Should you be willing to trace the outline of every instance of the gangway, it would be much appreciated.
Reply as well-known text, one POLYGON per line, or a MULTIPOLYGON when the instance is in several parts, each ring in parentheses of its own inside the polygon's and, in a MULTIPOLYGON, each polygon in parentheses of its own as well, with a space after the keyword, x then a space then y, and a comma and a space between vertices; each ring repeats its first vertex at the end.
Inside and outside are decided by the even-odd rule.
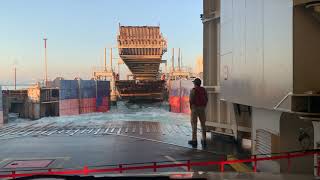
POLYGON ((120 80, 116 81, 116 86, 118 90, 120 97, 125 98, 152 98, 161 99, 161 94, 163 90, 165 84, 158 80, 160 63, 162 63, 162 56, 167 50, 167 43, 160 31, 160 26, 125 26, 119 25, 119 33, 117 37, 118 45, 118 51, 120 57, 127 66, 131 72, 133 77, 133 81, 122 81, 120 80), (150 87, 154 87, 151 90, 150 87))

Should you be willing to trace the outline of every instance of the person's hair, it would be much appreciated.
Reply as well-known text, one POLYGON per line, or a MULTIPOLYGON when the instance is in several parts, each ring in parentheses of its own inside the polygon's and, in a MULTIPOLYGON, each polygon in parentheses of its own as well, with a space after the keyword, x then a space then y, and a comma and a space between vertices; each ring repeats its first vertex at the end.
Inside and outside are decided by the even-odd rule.
POLYGON ((201 86, 201 80, 198 78, 196 78, 193 82, 195 85, 200 86, 201 86))

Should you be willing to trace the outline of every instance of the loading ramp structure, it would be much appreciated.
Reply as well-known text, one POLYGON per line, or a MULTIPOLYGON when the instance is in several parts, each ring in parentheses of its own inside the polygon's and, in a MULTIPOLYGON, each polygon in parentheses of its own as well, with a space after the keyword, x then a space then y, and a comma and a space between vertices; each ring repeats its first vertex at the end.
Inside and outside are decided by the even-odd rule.
POLYGON ((119 33, 117 37, 119 55, 131 72, 134 80, 126 80, 128 81, 119 80, 115 83, 118 90, 120 97, 126 99, 162 99, 162 94, 165 84, 165 83, 158 79, 159 75, 159 71, 160 63, 162 63, 162 57, 165 52, 167 52, 167 42, 160 31, 160 26, 123 26, 119 25, 119 33), (150 87, 154 87, 151 90, 150 87))

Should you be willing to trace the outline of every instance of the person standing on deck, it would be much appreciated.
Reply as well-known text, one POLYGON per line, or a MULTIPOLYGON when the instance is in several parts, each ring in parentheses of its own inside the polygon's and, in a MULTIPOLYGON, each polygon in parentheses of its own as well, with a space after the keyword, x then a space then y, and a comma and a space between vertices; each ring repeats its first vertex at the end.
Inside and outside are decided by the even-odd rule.
POLYGON ((196 147, 197 145, 197 121, 199 117, 202 131, 202 138, 201 143, 203 147, 206 147, 206 130, 205 123, 206 119, 205 110, 208 100, 207 92, 206 92, 205 88, 201 87, 201 81, 199 78, 195 78, 193 82, 194 84, 194 88, 190 91, 189 104, 190 102, 191 116, 192 136, 192 140, 188 141, 188 144, 192 145, 192 147, 196 147))

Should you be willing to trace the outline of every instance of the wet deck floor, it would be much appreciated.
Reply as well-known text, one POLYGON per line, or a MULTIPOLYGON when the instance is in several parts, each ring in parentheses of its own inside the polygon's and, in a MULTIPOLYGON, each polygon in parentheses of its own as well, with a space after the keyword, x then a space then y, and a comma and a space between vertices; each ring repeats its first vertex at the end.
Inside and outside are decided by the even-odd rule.
MULTIPOLYGON (((150 108, 146 116, 142 114, 124 112, 119 114, 121 120, 112 120, 109 116, 117 116, 116 112, 88 115, 82 116, 51 118, 34 121, 26 121, 19 123, 12 123, 0 128, 0 160, 0 171, 7 170, 4 167, 14 160, 33 159, 51 159, 55 161, 50 166, 50 168, 81 168, 85 165, 91 166, 114 165, 116 164, 167 161, 174 162, 181 160, 203 161, 212 160, 217 161, 226 159, 226 155, 231 154, 240 154, 239 150, 233 142, 229 142, 219 138, 209 139, 208 147, 204 150, 199 144, 197 149, 192 148, 186 143, 191 137, 191 129, 188 116, 184 115, 167 114, 163 115, 164 111, 161 115, 155 117, 150 108), (141 121, 137 120, 141 116, 141 121), (105 121, 102 117, 106 117, 105 121)), ((220 168, 214 165, 209 167, 198 167, 192 170, 211 171, 216 171, 220 168)), ((161 172, 172 171, 186 171, 186 168, 173 168, 169 169, 162 169, 161 172)), ((200 138, 201 131, 198 129, 198 138, 200 138)), ((226 170, 233 171, 231 167, 226 167, 226 170)))

